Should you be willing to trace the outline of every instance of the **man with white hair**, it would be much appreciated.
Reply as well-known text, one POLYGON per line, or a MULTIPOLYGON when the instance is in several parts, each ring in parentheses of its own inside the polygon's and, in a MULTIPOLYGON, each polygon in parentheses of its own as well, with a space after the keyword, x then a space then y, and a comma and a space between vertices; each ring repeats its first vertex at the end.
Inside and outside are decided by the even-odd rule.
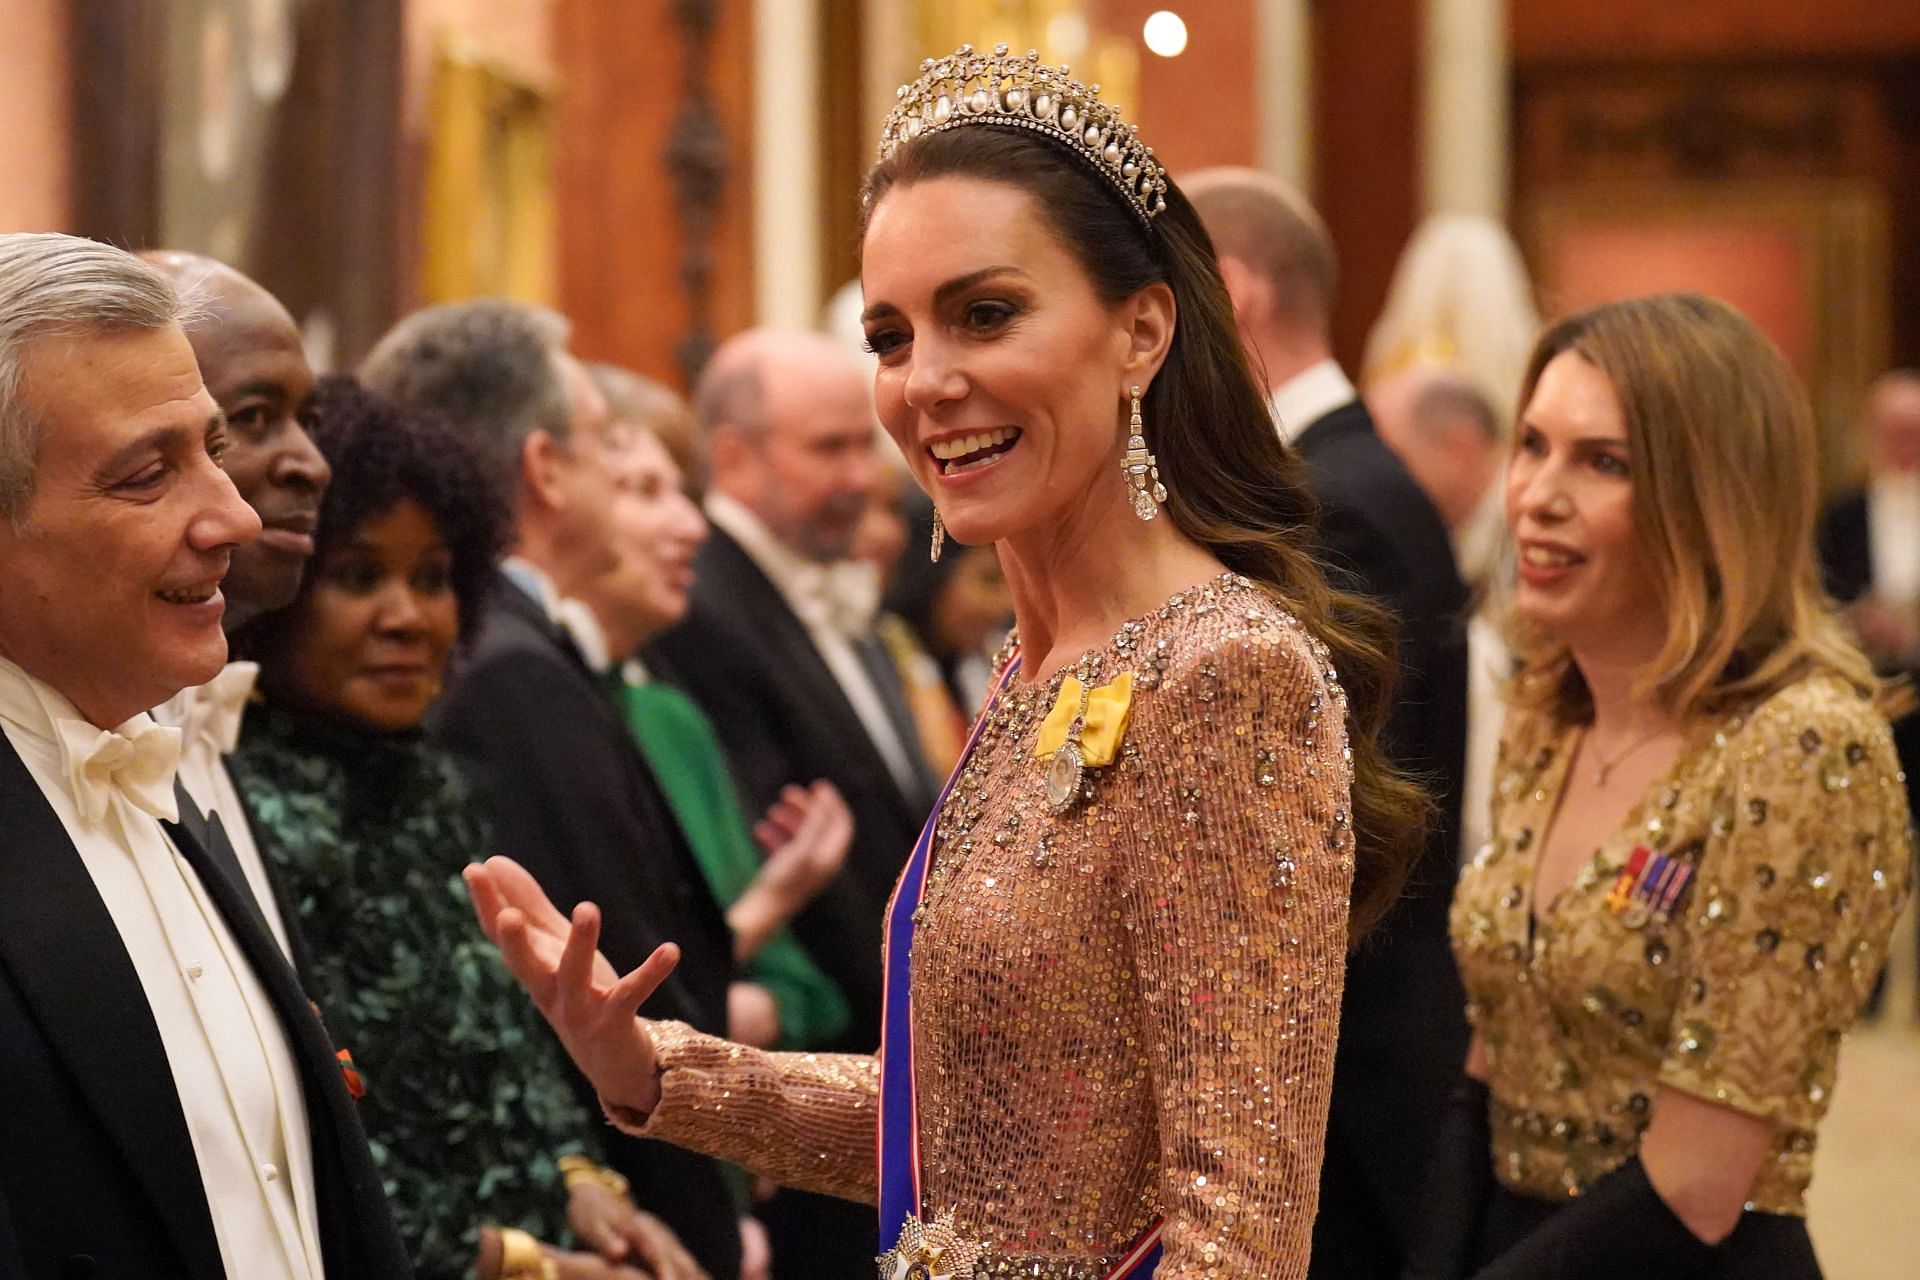
POLYGON ((389 1279, 411 1275, 353 1109, 357 1078, 337 1054, 261 915, 218 820, 205 820, 177 784, 180 732, 155 724, 145 711, 219 673, 226 658, 221 585, 235 551, 258 535, 261 523, 220 467, 229 425, 202 383, 174 289, 152 268, 111 247, 62 235, 0 235, 0 828, 0 1150, 0 1275, 251 1280, 389 1279))

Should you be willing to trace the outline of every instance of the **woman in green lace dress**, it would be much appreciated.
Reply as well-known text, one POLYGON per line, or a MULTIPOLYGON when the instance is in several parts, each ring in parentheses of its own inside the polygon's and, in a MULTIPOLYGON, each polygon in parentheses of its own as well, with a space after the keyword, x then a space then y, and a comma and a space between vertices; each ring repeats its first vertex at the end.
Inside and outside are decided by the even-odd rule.
POLYGON ((315 438, 334 470, 308 581, 293 606, 257 625, 242 641, 261 666, 262 703, 251 708, 230 765, 264 853, 280 878, 313 955, 318 997, 350 1045, 368 1086, 360 1111, 383 1179, 422 1280, 451 1280, 471 1274, 586 1277, 697 1276, 699 1271, 664 1231, 620 1196, 618 1178, 597 1170, 599 1120, 580 1103, 561 1052, 473 922, 459 868, 489 848, 488 834, 458 767, 418 732, 452 648, 478 621, 504 522, 463 440, 438 424, 407 415, 340 379, 324 386, 315 438), (645 1273, 588 1254, 533 1246, 567 1241, 571 1225, 611 1255, 633 1250, 648 1263, 645 1273))

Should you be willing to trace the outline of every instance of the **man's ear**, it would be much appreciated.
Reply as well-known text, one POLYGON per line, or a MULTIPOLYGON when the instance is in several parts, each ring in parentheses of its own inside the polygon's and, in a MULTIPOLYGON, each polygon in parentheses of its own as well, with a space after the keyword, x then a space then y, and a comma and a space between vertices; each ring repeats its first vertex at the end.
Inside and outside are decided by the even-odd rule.
POLYGON ((560 476, 570 459, 566 446, 548 430, 540 427, 531 432, 522 443, 520 458, 521 491, 539 505, 552 509, 565 508, 567 497, 560 476))
POLYGON ((1221 256, 1217 262, 1231 301, 1236 322, 1244 328, 1250 318, 1258 318, 1270 312, 1273 306, 1273 288, 1270 280, 1243 260, 1232 256, 1221 256))
POLYGON ((753 449, 738 431, 724 425, 715 428, 708 437, 707 470, 708 486, 727 492, 737 490, 745 479, 753 449))

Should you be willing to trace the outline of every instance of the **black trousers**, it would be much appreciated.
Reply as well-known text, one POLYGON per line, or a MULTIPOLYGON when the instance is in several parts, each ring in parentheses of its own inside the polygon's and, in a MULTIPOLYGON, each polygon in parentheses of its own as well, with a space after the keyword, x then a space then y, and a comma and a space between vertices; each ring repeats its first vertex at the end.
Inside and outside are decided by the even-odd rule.
POLYGON ((767 1229, 774 1256, 774 1280, 872 1280, 876 1271, 878 1220, 876 1207, 809 1192, 781 1189, 757 1211, 767 1229))
MULTIPOLYGON (((1697 1280, 1824 1280, 1803 1217, 1751 1212, 1744 1213, 1733 1234, 1720 1246, 1710 1270, 1701 1272, 1697 1280)), ((1474 1270, 1489 1264, 1571 1202, 1547 1202, 1520 1196, 1496 1184, 1489 1201, 1474 1270)))

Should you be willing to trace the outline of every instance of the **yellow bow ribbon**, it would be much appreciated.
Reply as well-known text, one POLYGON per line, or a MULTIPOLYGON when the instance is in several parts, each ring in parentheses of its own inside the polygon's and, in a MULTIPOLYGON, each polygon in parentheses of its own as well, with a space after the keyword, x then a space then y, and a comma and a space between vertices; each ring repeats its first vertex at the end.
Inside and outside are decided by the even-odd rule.
MULTIPOLYGON (((1127 671, 1108 684, 1095 687, 1088 696, 1086 715, 1080 736, 1080 744, 1084 764, 1089 767, 1103 767, 1114 760, 1130 719, 1133 674, 1127 671)), ((1083 684, 1074 676, 1069 674, 1064 680, 1059 696, 1042 724, 1034 754, 1036 759, 1050 759, 1066 741, 1068 732, 1079 710, 1083 684)))

